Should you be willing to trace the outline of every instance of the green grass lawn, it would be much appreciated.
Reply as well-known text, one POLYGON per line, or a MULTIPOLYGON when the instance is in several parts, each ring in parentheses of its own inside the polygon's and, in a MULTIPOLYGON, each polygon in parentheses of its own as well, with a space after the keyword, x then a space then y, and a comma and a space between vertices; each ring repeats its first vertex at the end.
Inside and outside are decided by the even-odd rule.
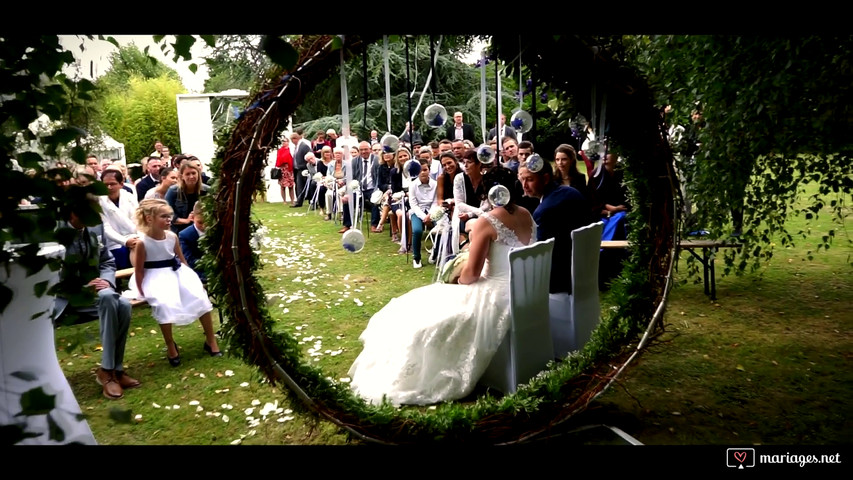
MULTIPOLYGON (((816 237, 799 241, 796 248, 780 249, 759 274, 721 277, 718 267, 717 302, 709 301, 698 284, 688 281, 672 290, 666 317, 666 333, 574 424, 601 422, 617 426, 647 444, 749 444, 851 443, 853 436, 846 408, 853 384, 851 369, 851 272, 849 236, 841 226, 833 248, 806 261, 805 251, 814 249, 816 237)), ((283 394, 234 357, 211 358, 202 351, 203 335, 199 323, 174 329, 184 362, 174 369, 167 362, 162 337, 147 308, 135 309, 126 357, 126 370, 143 384, 115 402, 105 399, 93 377, 100 358, 95 323, 56 330, 58 357, 97 440, 103 444, 347 444, 348 437, 329 423, 296 413, 283 394)), ((361 349, 358 336, 371 316, 392 297, 432 281, 435 268, 424 261, 424 269, 413 270, 410 256, 398 255, 388 233, 370 234, 365 250, 354 255, 341 248, 338 226, 305 209, 292 209, 282 204, 258 203, 253 212, 269 230, 261 255, 265 263, 260 278, 276 328, 286 330, 300 340, 306 360, 322 368, 332 378, 347 380, 347 370, 361 349)), ((686 277, 685 252, 677 275, 686 277)), ((791 219, 792 231, 798 230, 803 219, 791 219)))

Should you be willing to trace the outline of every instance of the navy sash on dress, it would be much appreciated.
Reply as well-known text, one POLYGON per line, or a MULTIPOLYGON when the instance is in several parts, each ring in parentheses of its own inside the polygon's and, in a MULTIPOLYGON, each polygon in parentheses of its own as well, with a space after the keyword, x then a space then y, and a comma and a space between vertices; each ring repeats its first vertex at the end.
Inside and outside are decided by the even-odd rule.
POLYGON ((176 254, 173 258, 165 260, 155 261, 148 261, 144 262, 144 268, 166 268, 170 267, 174 270, 180 269, 181 262, 176 254))

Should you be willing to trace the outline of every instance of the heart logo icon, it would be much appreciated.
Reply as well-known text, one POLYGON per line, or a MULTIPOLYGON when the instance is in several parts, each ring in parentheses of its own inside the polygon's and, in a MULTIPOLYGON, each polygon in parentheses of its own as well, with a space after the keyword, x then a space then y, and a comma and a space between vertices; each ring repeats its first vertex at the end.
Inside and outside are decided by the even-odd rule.
POLYGON ((734 452, 734 455, 735 459, 742 463, 746 460, 747 454, 747 452, 734 452))

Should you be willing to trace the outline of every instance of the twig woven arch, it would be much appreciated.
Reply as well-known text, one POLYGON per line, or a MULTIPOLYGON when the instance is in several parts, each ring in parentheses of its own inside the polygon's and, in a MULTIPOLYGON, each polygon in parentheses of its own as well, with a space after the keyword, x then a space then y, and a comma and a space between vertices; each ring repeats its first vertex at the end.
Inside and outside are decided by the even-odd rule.
MULTIPOLYGON (((384 443, 419 443, 440 441, 492 444, 525 442, 535 438, 581 411, 610 384, 659 328, 670 284, 677 220, 672 156, 664 135, 665 127, 653 104, 644 81, 601 53, 596 54, 578 38, 537 43, 536 58, 525 58, 525 65, 536 65, 537 75, 553 89, 582 96, 589 92, 589 81, 610 92, 610 137, 619 140, 623 155, 629 156, 626 172, 635 206, 632 216, 632 257, 616 290, 624 293, 625 302, 615 314, 603 320, 592 346, 540 375, 514 394, 501 399, 481 398, 472 405, 445 404, 434 410, 369 405, 353 395, 348 386, 332 381, 303 360, 295 338, 272 330, 260 287, 252 276, 260 263, 248 244, 255 226, 249 221, 252 197, 264 184, 262 176, 269 149, 273 147, 287 120, 310 90, 338 67, 341 54, 332 48, 332 36, 303 36, 293 43, 299 54, 297 66, 270 79, 253 97, 212 166, 220 182, 216 195, 204 200, 215 221, 208 229, 206 240, 211 294, 221 302, 230 321, 225 324, 232 351, 257 368, 274 383, 283 384, 306 410, 334 423, 362 440, 384 443), (596 72, 585 81, 567 80, 542 66, 541 62, 559 62, 576 64, 580 71, 596 72)), ((355 52, 375 38, 346 37, 345 52, 355 52)), ((513 45, 521 49, 516 36, 503 43, 496 37, 492 45, 513 45)), ((514 58, 509 52, 500 57, 514 58)))

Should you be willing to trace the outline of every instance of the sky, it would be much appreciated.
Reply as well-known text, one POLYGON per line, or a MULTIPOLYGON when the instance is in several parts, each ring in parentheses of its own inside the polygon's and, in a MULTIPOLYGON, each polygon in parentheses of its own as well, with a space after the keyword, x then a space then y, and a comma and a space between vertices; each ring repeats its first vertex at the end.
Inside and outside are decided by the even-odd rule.
MULTIPOLYGON (((204 82, 208 77, 208 71, 201 58, 209 50, 202 40, 198 39, 191 52, 198 66, 197 74, 192 73, 189 69, 190 62, 182 60, 176 63, 162 52, 159 45, 154 42, 152 35, 112 35, 123 46, 134 44, 141 50, 148 46, 150 55, 177 71, 189 93, 201 93, 204 89, 204 82)), ((60 36, 60 43, 80 61, 78 68, 70 67, 66 69, 66 73, 73 75, 76 71, 82 77, 92 80, 104 74, 110 67, 109 56, 118 49, 110 42, 71 35, 60 36), (84 49, 79 48, 82 42, 84 49), (94 72, 94 78, 89 74, 94 72)), ((167 42, 174 37, 167 36, 167 42)))

